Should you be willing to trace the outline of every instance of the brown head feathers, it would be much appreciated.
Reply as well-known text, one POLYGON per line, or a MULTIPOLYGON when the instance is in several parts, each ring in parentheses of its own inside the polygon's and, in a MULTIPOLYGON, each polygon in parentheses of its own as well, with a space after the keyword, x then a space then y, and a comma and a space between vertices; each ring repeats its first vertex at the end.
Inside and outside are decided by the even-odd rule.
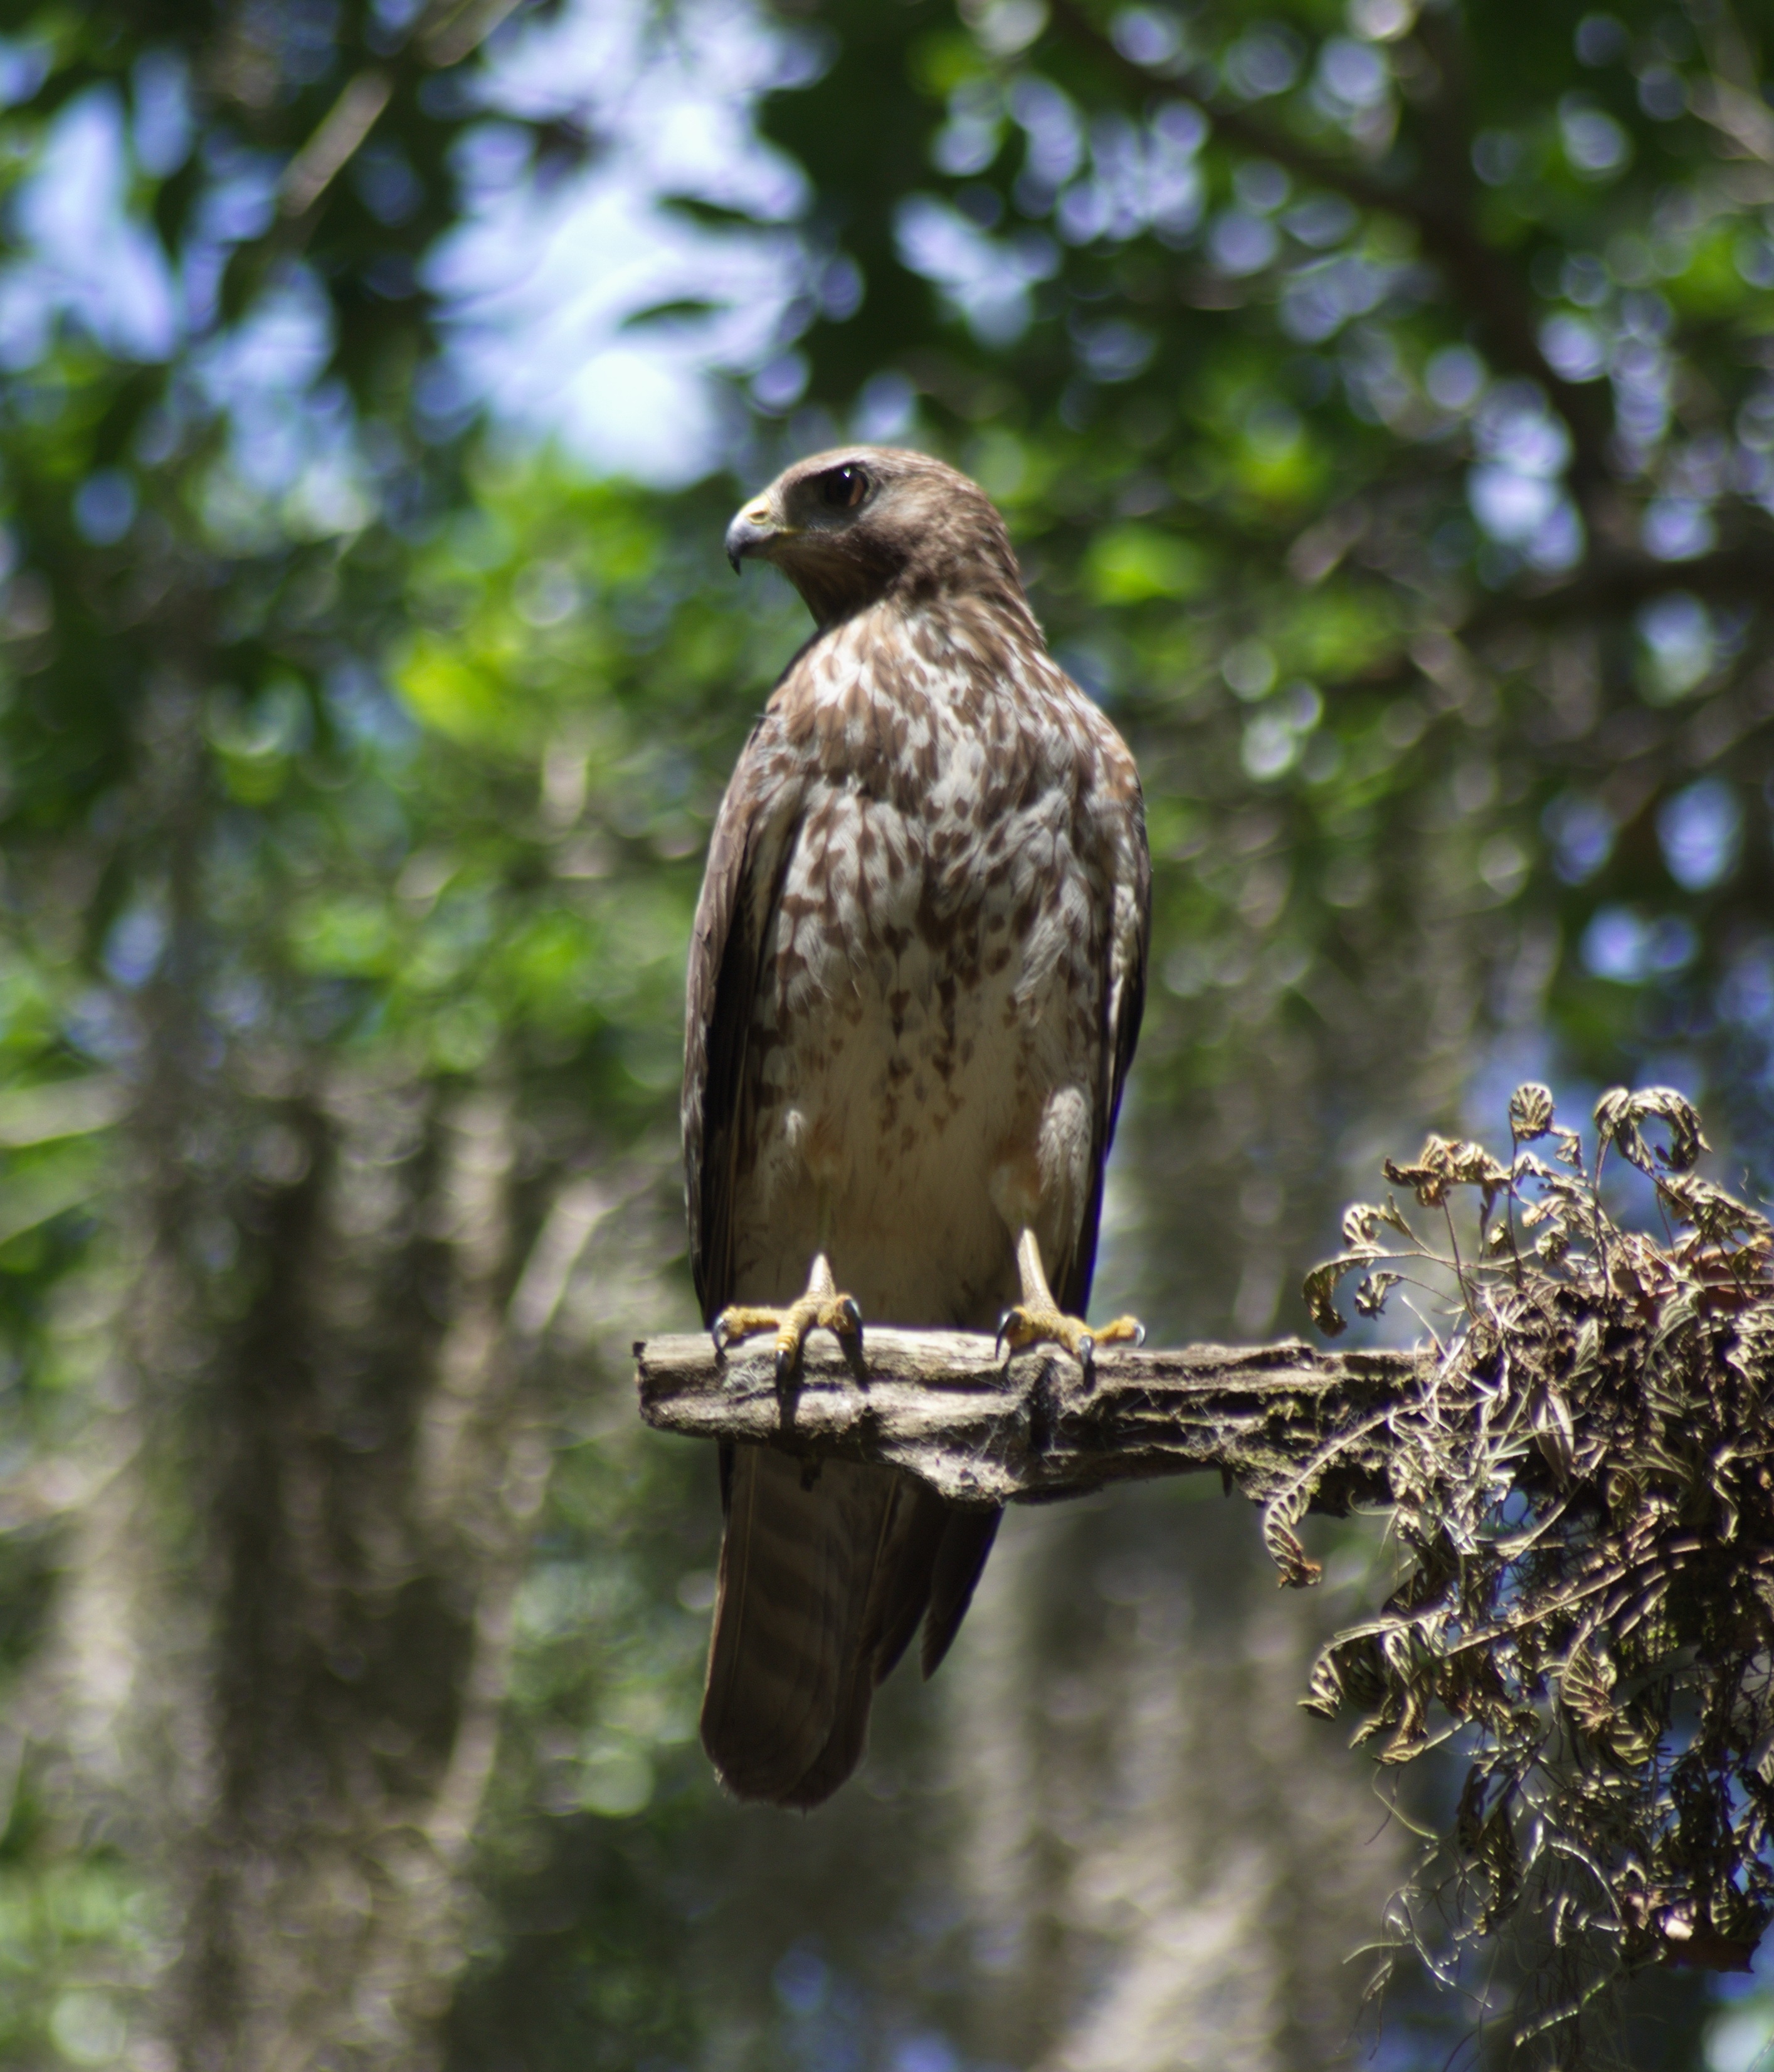
POLYGON ((768 559, 789 577, 821 628, 892 595, 915 605, 947 595, 972 594, 1025 619, 1028 610, 1004 521, 986 494, 965 475, 928 455, 906 449, 856 446, 837 448, 796 462, 737 514, 726 533, 726 551, 736 569, 744 557, 768 559))

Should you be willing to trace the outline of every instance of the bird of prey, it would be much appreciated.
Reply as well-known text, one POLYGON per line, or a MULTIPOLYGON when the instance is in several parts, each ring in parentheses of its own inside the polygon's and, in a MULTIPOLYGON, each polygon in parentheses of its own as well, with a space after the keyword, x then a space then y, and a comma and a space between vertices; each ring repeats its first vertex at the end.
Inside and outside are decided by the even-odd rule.
MULTIPOLYGON (((801 460, 739 512, 726 536, 729 559, 773 561, 809 606, 817 629, 781 677, 736 767, 714 826, 690 948, 682 1112, 693 1273, 718 1346, 772 1330, 782 1371, 815 1327, 857 1338, 863 1322, 999 1330, 1012 1350, 1048 1341, 1089 1363, 1096 1346, 1139 1336, 1134 1319, 1085 1327, 1107 1155, 1142 1015, 1150 874, 1134 763, 1112 725, 1048 654, 1000 515, 973 481, 921 453, 860 445, 801 460)), ((827 1799, 861 1759, 872 1695, 924 1620, 923 1669, 929 1675, 953 1642, 997 1528, 996 1508, 952 1504, 905 1472, 832 1460, 817 1470, 765 1445, 722 1449, 724 1532, 702 1735, 718 1774, 736 1796, 805 1808, 827 1799)))

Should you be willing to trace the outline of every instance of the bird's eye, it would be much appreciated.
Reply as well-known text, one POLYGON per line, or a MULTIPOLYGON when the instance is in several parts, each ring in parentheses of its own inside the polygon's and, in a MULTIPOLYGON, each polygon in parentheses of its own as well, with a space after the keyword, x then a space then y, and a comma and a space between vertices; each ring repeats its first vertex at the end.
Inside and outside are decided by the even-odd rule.
POLYGON ((868 476, 862 468, 854 465, 846 465, 828 473, 823 479, 823 497, 829 505, 853 509, 861 503, 869 487, 868 476))

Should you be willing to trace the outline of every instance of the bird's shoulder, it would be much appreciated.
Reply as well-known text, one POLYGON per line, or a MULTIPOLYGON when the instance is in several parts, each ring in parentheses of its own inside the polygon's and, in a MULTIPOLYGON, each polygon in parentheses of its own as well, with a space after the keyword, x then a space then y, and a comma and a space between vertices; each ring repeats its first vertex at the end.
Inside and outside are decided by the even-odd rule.
POLYGON ((1054 659, 1027 607, 969 594, 953 598, 940 594, 880 603, 816 635, 799 651, 778 680, 741 763, 748 785, 762 784, 813 763, 853 765, 858 752, 915 756, 934 734, 978 735, 1002 756, 1031 750, 1086 767, 1087 779, 1116 799, 1138 801, 1138 780, 1132 755, 1106 714, 1054 659))

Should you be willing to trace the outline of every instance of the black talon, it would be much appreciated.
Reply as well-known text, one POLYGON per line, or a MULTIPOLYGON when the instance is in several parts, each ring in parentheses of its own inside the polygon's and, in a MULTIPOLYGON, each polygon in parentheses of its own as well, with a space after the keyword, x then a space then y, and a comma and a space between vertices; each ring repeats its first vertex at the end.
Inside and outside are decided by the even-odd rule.
POLYGON ((1142 1348, 1146 1342, 1146 1327, 1141 1322, 1136 1322, 1134 1333, 1134 1342, 1136 1349, 1142 1348))
POLYGON ((1077 1355, 1084 1376, 1088 1379, 1092 1374, 1096 1341, 1088 1332, 1080 1338, 1077 1355))
POLYGON ((858 1305, 854 1298, 846 1297, 841 1305, 845 1326, 843 1335, 852 1338, 859 1342, 862 1336, 862 1323, 858 1305))
POLYGON ((1006 1309, 1001 1316, 994 1342, 994 1358, 1004 1349, 1007 1334, 1015 1313, 1014 1309, 1006 1309))
POLYGON ((784 1385, 792 1379, 795 1369, 797 1348, 782 1345, 777 1348, 775 1362, 775 1377, 779 1387, 784 1385))

